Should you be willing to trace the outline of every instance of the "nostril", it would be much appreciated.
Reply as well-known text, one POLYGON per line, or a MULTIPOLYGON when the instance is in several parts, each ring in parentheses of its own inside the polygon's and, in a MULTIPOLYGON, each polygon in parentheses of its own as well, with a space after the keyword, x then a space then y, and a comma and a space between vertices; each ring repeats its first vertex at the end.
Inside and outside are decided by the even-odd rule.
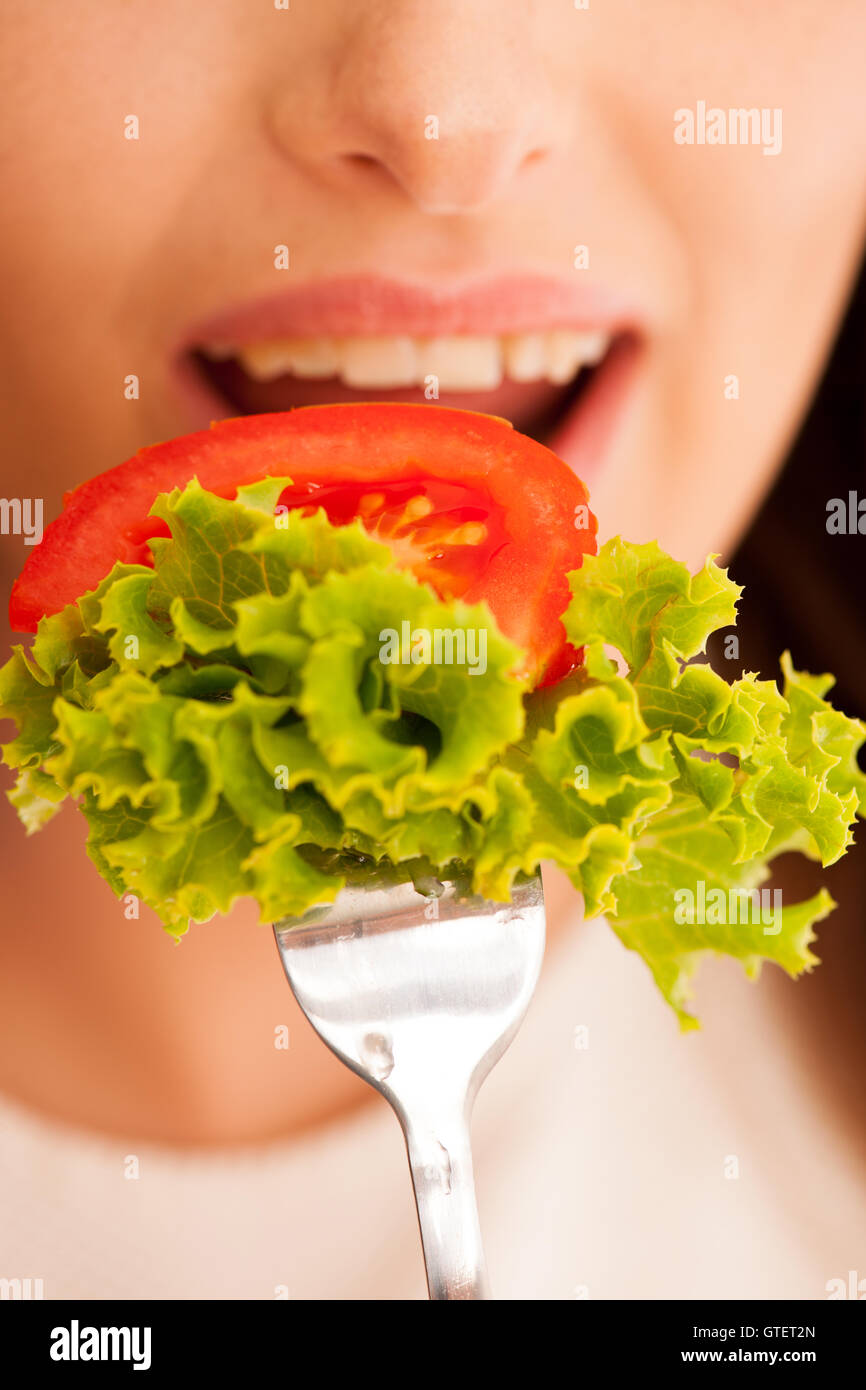
POLYGON ((438 123, 434 138, 417 124, 413 135, 403 124, 400 129, 372 130, 361 135, 363 146, 353 148, 349 142, 331 152, 332 169, 342 171, 350 185, 369 190, 392 184, 406 194, 423 215, 454 216, 476 212, 498 197, 514 178, 534 170, 546 160, 552 149, 539 132, 524 139, 518 132, 505 128, 456 128, 453 134, 439 142, 438 123))
POLYGON ((342 160, 347 163, 359 168, 378 166, 381 162, 376 156, 363 152, 347 152, 341 156, 342 160))
POLYGON ((394 176, 389 169, 387 162, 373 154, 363 151, 350 151, 337 154, 335 162, 336 167, 355 175, 361 180, 366 180, 367 186, 379 179, 394 182, 394 176))
POLYGON ((547 156, 548 150, 542 147, 539 147, 528 152, 524 157, 521 167, 525 169, 535 166, 544 160, 547 156))

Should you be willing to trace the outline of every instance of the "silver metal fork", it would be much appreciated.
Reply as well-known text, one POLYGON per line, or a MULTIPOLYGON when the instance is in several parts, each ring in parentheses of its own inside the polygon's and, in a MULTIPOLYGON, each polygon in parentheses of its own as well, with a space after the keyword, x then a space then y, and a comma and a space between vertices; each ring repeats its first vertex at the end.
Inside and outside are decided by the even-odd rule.
POLYGON ((545 923, 541 879, 537 874, 516 884, 510 903, 493 903, 470 895, 461 879, 413 884, 373 868, 342 889, 334 903, 276 923, 273 929, 287 978, 300 1007, 323 1040, 342 1061, 384 1096, 398 1116, 406 1141, 431 1300, 487 1298, 486 1273, 475 1197, 469 1127, 472 1106, 481 1084, 513 1039, 535 989, 544 949, 545 923))

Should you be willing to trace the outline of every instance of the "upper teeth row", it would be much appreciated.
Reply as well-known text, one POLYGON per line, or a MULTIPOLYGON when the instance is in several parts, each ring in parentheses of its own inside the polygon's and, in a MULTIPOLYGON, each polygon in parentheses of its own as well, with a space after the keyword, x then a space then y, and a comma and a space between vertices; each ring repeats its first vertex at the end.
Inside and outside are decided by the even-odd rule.
POLYGON ((307 378, 339 377, 346 386, 363 389, 394 389, 428 385, 433 376, 439 389, 446 391, 492 390, 500 385, 505 375, 515 381, 547 380, 559 385, 570 381, 582 367, 596 364, 606 352, 611 338, 605 333, 553 330, 497 336, 454 335, 424 338, 405 336, 371 336, 286 338, 237 347, 216 343, 205 346, 204 353, 213 360, 235 358, 249 376, 259 381, 268 381, 288 373, 307 378))

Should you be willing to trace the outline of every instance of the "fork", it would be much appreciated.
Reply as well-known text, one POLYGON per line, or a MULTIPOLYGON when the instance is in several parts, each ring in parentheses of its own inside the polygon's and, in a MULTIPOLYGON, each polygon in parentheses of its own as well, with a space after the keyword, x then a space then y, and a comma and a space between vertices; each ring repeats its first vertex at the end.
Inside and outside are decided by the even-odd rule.
POLYGON ((369 861, 329 905, 274 923, 276 942, 289 984, 308 1021, 337 1057, 384 1096, 397 1114, 406 1142, 431 1300, 482 1299, 489 1297, 474 1187, 469 1121, 477 1090, 515 1036, 536 985, 544 949, 545 919, 540 874, 518 880, 509 903, 494 903, 470 894, 466 879, 401 881, 396 871, 378 869, 369 861))

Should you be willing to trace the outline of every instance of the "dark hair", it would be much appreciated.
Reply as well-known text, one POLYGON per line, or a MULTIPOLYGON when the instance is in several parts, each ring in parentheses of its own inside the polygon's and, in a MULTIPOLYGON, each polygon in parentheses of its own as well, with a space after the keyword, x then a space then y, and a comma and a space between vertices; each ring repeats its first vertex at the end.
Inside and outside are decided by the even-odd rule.
MULTIPOLYGON (((848 714, 866 718, 866 604, 866 535, 828 533, 828 502, 841 497, 847 509, 849 490, 866 497, 866 270, 864 263, 822 380, 782 472, 730 564, 731 576, 746 587, 738 623, 742 667, 772 678, 778 674, 778 655, 789 647, 796 667, 816 672, 833 671, 838 681, 829 699, 848 714)), ((866 531, 866 507, 862 523, 866 531)))
MULTIPOLYGON (((866 495, 866 269, 864 262, 824 375, 783 470, 730 564, 732 577, 745 586, 737 627, 742 668, 776 679, 780 652, 790 649, 795 667, 818 673, 832 670, 838 681, 828 696, 835 706, 851 716, 866 717, 866 625, 863 620, 866 593, 866 534, 831 534, 827 529, 828 501, 866 495)), ((859 905, 866 885, 866 838, 860 829, 855 848, 827 873, 797 857, 780 860, 779 880, 802 899, 825 883, 841 906, 830 922, 817 930, 821 968, 793 990, 780 986, 789 1005, 796 1006, 796 1027, 789 1036, 807 1071, 831 1030, 851 1050, 863 1047, 863 1000, 866 995, 866 944, 859 905)), ((850 1117, 866 1123, 866 1101, 856 1068, 840 1068, 822 1080, 826 1100, 832 1094, 850 1117)), ((717 646, 710 656, 716 664, 722 648, 717 646)), ((722 659, 717 665, 730 671, 731 663, 722 659)))

